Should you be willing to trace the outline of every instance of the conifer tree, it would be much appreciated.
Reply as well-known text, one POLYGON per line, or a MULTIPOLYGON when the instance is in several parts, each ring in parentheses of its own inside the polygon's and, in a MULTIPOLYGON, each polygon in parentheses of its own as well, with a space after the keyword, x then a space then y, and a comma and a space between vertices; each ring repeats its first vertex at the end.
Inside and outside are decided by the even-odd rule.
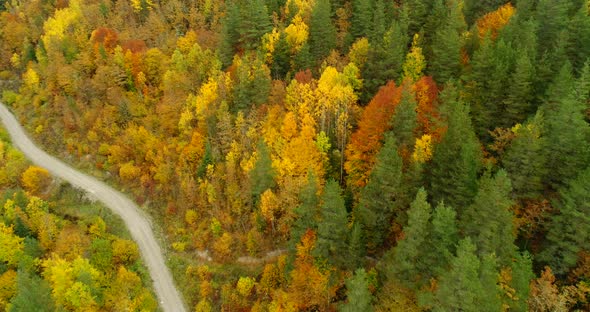
POLYGON ((532 260, 530 254, 526 252, 522 253, 517 253, 514 258, 510 266, 511 270, 511 276, 510 287, 515 291, 512 300, 508 304, 513 311, 521 312, 525 312, 529 310, 528 301, 530 290, 530 283, 535 277, 532 266, 532 260))
POLYGON ((503 108, 505 121, 503 126, 512 126, 517 123, 521 123, 525 121, 530 114, 534 112, 533 106, 532 106, 534 98, 533 81, 535 73, 535 69, 532 63, 529 55, 524 51, 520 50, 515 53, 516 57, 515 67, 510 82, 507 87, 507 93, 503 103, 503 108))
POLYGON ((331 20, 332 12, 330 2, 330 0, 319 0, 315 2, 311 17, 309 28, 309 48, 312 59, 316 62, 323 60, 330 52, 330 51, 336 47, 336 29, 331 20))
POLYGON ((394 21, 391 26, 382 39, 374 44, 374 49, 370 50, 367 61, 363 70, 362 77, 364 78, 363 85, 363 94, 361 100, 364 102, 368 102, 382 85, 383 86, 390 80, 396 81, 400 77, 409 39, 403 30, 403 26, 398 21, 394 21))
POLYGON ((367 274, 363 268, 360 268, 355 271, 354 275, 346 281, 347 295, 347 302, 340 307, 339 311, 344 312, 354 312, 363 311, 370 312, 374 310, 371 304, 372 298, 371 292, 369 291, 368 278, 367 274))
POLYGON ((420 189, 408 212, 408 224, 404 228, 404 238, 391 250, 391 255, 385 257, 391 259, 386 261, 385 271, 389 279, 395 279, 400 281, 407 287, 417 289, 420 284, 425 281, 424 274, 428 270, 427 263, 427 256, 425 246, 429 233, 429 223, 432 208, 427 201, 427 194, 424 189, 420 189))
POLYGON ((319 202, 318 193, 319 188, 316 176, 313 172, 309 172, 307 184, 302 189, 299 195, 300 204, 295 208, 294 212, 296 216, 295 220, 291 229, 290 247, 294 251, 296 245, 300 242, 303 235, 309 229, 316 231, 317 227, 317 215, 319 202))
POLYGON ((367 244, 368 249, 373 251, 382 244, 384 238, 387 237, 392 219, 396 212, 398 191, 402 175, 402 160, 399 155, 395 139, 390 132, 385 138, 385 142, 378 154, 376 158, 376 163, 369 178, 369 181, 361 193, 357 212, 357 216, 363 227, 363 231, 367 244))
POLYGON ((537 113, 532 120, 525 124, 516 126, 513 131, 515 136, 512 140, 502 156, 501 163, 508 173, 511 180, 514 192, 517 198, 524 199, 534 199, 541 195, 544 187, 543 182, 547 170, 545 164, 545 155, 542 149, 544 145, 544 138, 542 134, 543 126, 543 117, 541 113, 537 113))
POLYGON ((342 266, 346 261, 345 257, 347 252, 348 220, 344 199, 342 197, 342 191, 337 182, 333 180, 329 180, 326 184, 323 195, 321 197, 321 202, 320 211, 321 221, 318 226, 318 237, 316 249, 314 251, 316 255, 326 260, 333 265, 338 266, 342 266))
POLYGON ((437 312, 454 311, 465 311, 473 312, 480 311, 481 299, 484 292, 479 278, 479 274, 481 263, 475 253, 476 247, 468 237, 460 241, 457 248, 457 255, 452 259, 450 269, 443 274, 440 278, 437 290, 435 294, 435 302, 433 310, 437 312))
POLYGON ((451 6, 447 14, 441 27, 435 30, 434 36, 432 42, 432 59, 427 60, 430 65, 430 72, 437 82, 444 83, 453 78, 457 78, 461 71, 461 52, 462 44, 461 33, 465 30, 465 26, 458 1, 451 1, 451 6))
POLYGON ((503 264, 508 264, 516 249, 514 245, 515 235, 514 236, 513 216, 510 210, 512 203, 510 196, 512 190, 510 181, 505 171, 500 169, 493 178, 490 173, 486 173, 480 180, 479 184, 479 189, 473 203, 462 215, 460 219, 461 223, 461 227, 465 235, 471 237, 473 242, 477 247, 478 255, 483 256, 494 253, 498 258, 498 261, 503 264))
POLYGON ((590 125, 585 121, 583 112, 587 107, 576 97, 575 82, 572 76, 571 65, 566 63, 548 90, 546 101, 541 108, 545 118, 545 145, 543 149, 546 156, 547 166, 550 170, 547 177, 550 184, 555 189, 559 189, 565 185, 566 181, 576 176, 587 164, 590 160, 590 125))
POLYGON ((408 82, 403 87, 401 100, 397 106, 391 122, 392 130, 397 140, 398 147, 403 154, 410 155, 412 154, 415 141, 415 130, 417 126, 417 121, 416 102, 414 94, 408 82))
POLYGON ((373 22, 373 6, 371 0, 352 0, 352 13, 350 30, 351 42, 358 38, 363 37, 368 37, 371 32, 371 26, 373 22))
POLYGON ((459 240, 459 235, 456 216, 456 213, 453 208, 445 205, 441 201, 434 210, 431 225, 431 235, 429 239, 428 247, 430 251, 428 253, 429 262, 428 269, 430 272, 432 277, 439 276, 442 272, 446 271, 455 252, 456 245, 459 240))
POLYGON ((250 172, 250 182, 252 186, 251 191, 253 197, 257 198, 265 191, 275 185, 274 179, 275 173, 272 167, 272 162, 268 148, 264 142, 260 141, 258 145, 258 157, 253 169, 250 172))
POLYGON ((442 104, 441 110, 446 114, 448 128, 441 141, 435 148, 429 170, 430 187, 429 192, 435 202, 443 201, 447 204, 455 208, 459 216, 471 202, 477 191, 477 174, 480 168, 481 151, 471 125, 468 107, 457 99, 457 91, 452 85, 448 85, 440 96, 442 104))
POLYGON ((560 199, 553 204, 559 210, 552 218, 548 226, 547 243, 545 250, 541 253, 539 258, 550 266, 557 275, 563 275, 576 265, 578 254, 581 250, 590 250, 590 166, 581 171, 577 178, 573 179, 568 186, 563 188, 560 192, 560 199))

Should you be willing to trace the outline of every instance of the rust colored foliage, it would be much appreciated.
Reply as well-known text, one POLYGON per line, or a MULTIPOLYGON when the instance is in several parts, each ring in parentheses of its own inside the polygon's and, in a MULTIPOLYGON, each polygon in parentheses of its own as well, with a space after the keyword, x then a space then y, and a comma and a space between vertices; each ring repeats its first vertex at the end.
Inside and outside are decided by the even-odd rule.
POLYGON ((495 11, 489 13, 480 18, 477 22, 478 34, 481 41, 486 35, 489 32, 492 39, 494 39, 497 37, 498 33, 509 21, 513 14, 514 14, 515 10, 511 3, 507 3, 499 8, 495 11))
POLYGON ((357 188, 361 188, 367 183, 368 173, 373 166, 375 161, 375 156, 381 147, 384 133, 390 129, 389 123, 397 105, 401 99, 402 87, 398 87, 392 80, 387 85, 383 86, 365 108, 359 121, 359 128, 351 136, 350 142, 345 151, 347 160, 344 166, 348 174, 351 185, 357 188))
POLYGON ((308 69, 306 70, 297 72, 294 77, 294 78, 297 82, 302 84, 306 84, 310 83, 313 79, 313 75, 311 71, 308 69))
POLYGON ((418 125, 417 134, 423 135, 424 134, 431 134, 437 142, 444 131, 444 129, 440 127, 438 121, 440 117, 438 111, 437 103, 438 89, 434 80, 431 76, 422 76, 413 86, 413 90, 415 93, 417 105, 417 121, 418 125))
POLYGON ((91 40, 93 40, 95 52, 102 46, 108 52, 112 52, 114 48, 118 45, 119 41, 118 39, 118 35, 116 31, 112 29, 104 27, 100 27, 92 32, 91 40))
POLYGON ((147 46, 145 42, 145 41, 137 39, 133 39, 125 41, 122 44, 123 51, 130 51, 135 54, 138 53, 142 53, 146 51, 147 50, 147 46))
MULTIPOLYGON (((374 165, 376 155, 382 145, 384 133, 391 129, 390 121, 401 99, 403 86, 397 86, 394 82, 390 82, 381 88, 364 110, 358 123, 359 127, 356 132, 352 134, 350 142, 346 149, 347 162, 345 164, 345 168, 349 176, 349 181, 354 188, 361 188, 366 185, 369 174, 374 165)), ((436 142, 444 131, 437 121, 439 117, 436 104, 438 89, 432 77, 424 76, 414 83, 411 87, 415 94, 417 105, 417 125, 416 134, 419 138, 422 134, 431 134, 436 142)))

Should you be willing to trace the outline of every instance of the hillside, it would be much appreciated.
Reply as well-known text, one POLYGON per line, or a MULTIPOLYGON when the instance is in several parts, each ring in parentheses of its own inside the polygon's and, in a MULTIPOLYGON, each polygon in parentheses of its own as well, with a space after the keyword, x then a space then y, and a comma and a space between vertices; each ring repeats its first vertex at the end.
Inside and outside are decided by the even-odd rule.
MULTIPOLYGON (((586 0, 520 0, 516 1, 442 0, 196 0, 44 0, 40 1, 0 1, 0 76, 3 102, 10 105, 35 140, 63 160, 129 194, 164 229, 171 269, 189 307, 197 311, 457 311, 548 311, 587 310, 590 275, 590 7, 586 0)), ((114 311, 118 309, 99 305, 99 294, 90 294, 100 309, 114 311)), ((5 259, 6 272, 19 269, 5 259)), ((4 303, 17 298, 9 292, 4 303)))

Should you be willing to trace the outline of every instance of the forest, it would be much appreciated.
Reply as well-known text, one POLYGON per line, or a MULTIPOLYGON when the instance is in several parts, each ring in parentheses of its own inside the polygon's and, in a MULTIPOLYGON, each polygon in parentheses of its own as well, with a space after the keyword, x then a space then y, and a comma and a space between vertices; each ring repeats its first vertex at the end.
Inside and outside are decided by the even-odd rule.
MULTIPOLYGON (((590 311, 590 0, 231 0, 0 0, 0 89, 2 102, 9 105, 36 141, 62 159, 128 193, 152 218, 165 237, 170 269, 191 311, 590 311)), ((52 180, 44 169, 29 166, 4 135, 0 137, 0 308, 9 311, 43 311, 23 305, 34 304, 48 311, 154 311, 158 308, 134 243, 115 230, 123 226, 87 201, 82 194, 52 180)))

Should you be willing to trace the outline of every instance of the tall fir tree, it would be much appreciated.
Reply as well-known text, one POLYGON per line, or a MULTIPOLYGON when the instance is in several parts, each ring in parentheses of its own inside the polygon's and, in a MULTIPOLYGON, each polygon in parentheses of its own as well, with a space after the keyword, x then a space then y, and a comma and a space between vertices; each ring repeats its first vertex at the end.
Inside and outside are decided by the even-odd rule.
POLYGON ((462 34, 465 30, 465 23, 460 8, 460 1, 451 0, 448 11, 440 28, 436 29, 433 37, 431 46, 432 50, 432 58, 427 61, 430 66, 430 72, 437 82, 442 84, 453 78, 458 78, 462 68, 461 61, 461 49, 463 45, 462 38, 462 34))
POLYGON ((339 311, 344 312, 356 312, 360 311, 369 312, 373 312, 372 301, 372 295, 369 289, 368 278, 366 271, 362 268, 355 271, 353 276, 346 281, 347 295, 347 302, 340 307, 339 311))
POLYGON ((526 51, 520 50, 515 52, 516 58, 515 66, 506 91, 506 96, 503 101, 503 108, 505 119, 504 126, 511 126, 515 124, 524 122, 528 116, 535 112, 533 104, 534 96, 533 81, 534 83, 535 69, 531 57, 526 51))
POLYGON ((249 175, 251 187, 251 193, 255 200, 266 190, 275 186, 274 176, 275 178, 275 172, 272 166, 272 162, 268 148, 265 143, 261 140, 258 145, 257 151, 258 153, 258 157, 256 161, 253 169, 251 170, 249 175))
POLYGON ((534 118, 527 123, 523 125, 516 126, 513 130, 515 136, 511 141, 501 158, 501 163, 508 173, 511 180, 515 197, 519 199, 535 199, 542 195, 544 187, 543 180, 546 175, 547 169, 545 163, 545 155, 542 150, 544 145, 544 138, 542 134, 543 126, 543 117, 541 113, 537 113, 534 118))
POLYGON ((513 221, 513 216, 510 210, 513 203, 510 198, 512 189, 510 181, 505 171, 500 169, 493 177, 488 171, 480 180, 478 192, 473 203, 460 217, 460 224, 464 235, 471 237, 474 243, 477 247, 477 251, 480 256, 484 256, 490 254, 495 254, 501 264, 508 265, 514 254, 516 249, 514 244, 515 236, 513 221))
POLYGON ((398 153, 397 147, 394 136, 390 133, 385 136, 385 142, 378 154, 376 158, 376 163, 372 171, 367 184, 361 192, 356 216, 363 226, 363 231, 367 244, 368 250, 374 252, 383 242, 384 238, 388 236, 392 220, 397 212, 397 198, 399 194, 399 188, 402 176, 402 160, 398 153))
POLYGON ((549 265, 556 274, 563 276, 572 268, 576 265, 579 252, 583 250, 590 251, 590 166, 581 171, 577 178, 573 179, 568 186, 561 189, 560 194, 560 199, 553 204, 557 209, 557 213, 553 216, 548 226, 547 243, 545 248, 539 256, 540 260, 549 265))
POLYGON ((404 27, 398 21, 394 21, 389 29, 381 40, 375 43, 371 43, 375 47, 369 51, 368 58, 362 73, 363 80, 363 90, 361 98, 361 102, 368 103, 375 94, 379 88, 385 85, 390 80, 396 81, 400 77, 409 39, 408 35, 403 31, 404 27))
POLYGON ((373 19, 373 0, 351 0, 352 8, 352 12, 351 23, 349 31, 352 40, 350 41, 352 42, 356 39, 362 37, 367 37, 371 34, 373 19))
POLYGON ((329 55, 330 51, 336 47, 336 29, 331 19, 332 15, 330 0, 320 0, 316 1, 311 14, 309 29, 309 48, 312 59, 316 62, 319 62, 329 55))
POLYGON ((314 251, 318 257, 328 261, 329 263, 338 267, 342 267, 346 263, 348 228, 348 218, 344 200, 342 196, 342 191, 337 182, 333 180, 329 180, 326 184, 321 199, 320 213, 321 221, 318 226, 318 237, 316 249, 314 251))
POLYGON ((427 244, 429 249, 428 258, 428 270, 430 273, 431 277, 438 276, 447 270, 450 263, 455 253, 456 246, 459 240, 459 234, 457 222, 456 213, 453 208, 445 205, 441 201, 434 210, 431 225, 431 235, 427 244))
POLYGON ((414 93, 411 89, 411 85, 407 82, 403 87, 400 103, 396 107, 395 113, 392 118, 391 122, 392 130, 397 140, 396 141, 399 149, 401 153, 407 155, 408 160, 413 151, 415 140, 415 132, 417 125, 417 115, 416 108, 417 106, 414 93))
POLYGON ((514 290, 513 295, 505 304, 509 306, 511 311, 524 312, 529 311, 528 300, 530 292, 530 283, 535 278, 535 274, 533 272, 531 255, 527 252, 521 253, 517 253, 514 258, 510 266, 511 272, 510 288, 514 290))
POLYGON ((289 245, 291 250, 295 251, 296 245, 300 242, 302 237, 308 229, 316 231, 318 225, 316 220, 318 213, 319 199, 318 195, 319 187, 316 175, 311 170, 308 174, 307 184, 304 186, 299 194, 299 198, 300 204, 295 208, 294 212, 296 217, 291 230, 290 244, 289 245))
POLYGON ((576 96, 574 79, 572 75, 571 65, 566 63, 554 80, 547 93, 546 101, 541 108, 545 118, 545 145, 543 149, 547 162, 547 167, 552 169, 548 172, 547 180, 554 189, 559 189, 565 185, 566 181, 573 178, 583 169, 590 160, 590 126, 585 120, 584 111, 586 107, 576 96))
POLYGON ((400 281, 407 287, 414 289, 419 289, 427 279, 424 273, 428 272, 427 251, 425 247, 429 234, 429 228, 432 209, 430 205, 427 201, 427 194, 424 189, 420 189, 408 212, 408 224, 404 228, 404 238, 397 243, 399 244, 390 251, 390 255, 386 255, 385 266, 385 271, 388 279, 395 279, 400 281))
POLYGON ((460 241, 457 248, 457 255, 451 261, 450 269, 441 275, 435 295, 435 302, 433 308, 434 312, 461 311, 472 312, 481 311, 480 306, 484 291, 479 278, 479 273, 481 264, 479 258, 475 255, 476 247, 468 237, 460 241))
POLYGON ((460 216, 463 211, 471 202, 477 191, 477 176, 481 166, 481 150, 471 124, 468 107, 458 99, 457 89, 451 85, 447 85, 441 94, 440 98, 442 105, 441 110, 447 119, 447 130, 439 144, 435 146, 429 169, 429 192, 434 202, 443 201, 455 209, 460 216))

